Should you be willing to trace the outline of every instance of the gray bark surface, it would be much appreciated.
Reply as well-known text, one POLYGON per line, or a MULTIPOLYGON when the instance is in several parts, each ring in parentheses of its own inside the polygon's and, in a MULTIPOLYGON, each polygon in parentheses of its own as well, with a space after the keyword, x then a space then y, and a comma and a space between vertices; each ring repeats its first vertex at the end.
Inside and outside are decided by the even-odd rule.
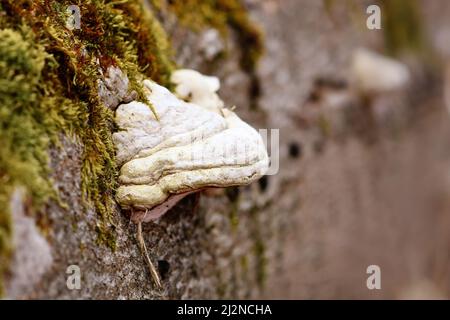
MULTIPOLYGON (((47 245, 27 245, 35 231, 21 204, 12 205, 15 228, 32 235, 28 237, 16 237, 17 246, 7 287, 8 296, 14 298, 101 299, 238 298, 398 298, 413 295, 420 287, 423 295, 449 298, 450 292, 450 196, 449 166, 450 162, 450 121, 442 99, 442 79, 430 81, 424 76, 423 65, 413 60, 409 65, 415 70, 412 84, 406 91, 374 98, 374 117, 370 117, 350 86, 332 85, 347 82, 351 54, 360 46, 383 50, 383 32, 365 28, 365 6, 358 7, 355 13, 338 5, 328 10, 321 1, 281 1, 247 1, 251 15, 262 27, 266 36, 266 52, 256 72, 262 87, 256 110, 251 109, 250 78, 239 66, 240 47, 232 33, 226 42, 205 31, 196 33, 178 24, 173 16, 162 17, 164 27, 171 36, 179 65, 220 77, 222 84, 220 95, 228 106, 236 105, 238 114, 255 127, 280 129, 280 173, 252 186, 231 189, 212 195, 188 196, 157 223, 144 225, 143 232, 151 257, 162 273, 163 290, 154 289, 135 237, 137 227, 117 208, 114 218, 117 228, 117 250, 113 251, 96 243, 96 213, 82 204, 80 185, 81 146, 75 141, 65 137, 63 149, 51 152, 54 181, 68 209, 51 203, 46 210, 50 227, 47 245), (368 290, 366 268, 374 263, 382 269, 382 290, 368 290), (66 285, 68 265, 79 265, 82 277, 80 290, 69 290, 66 285), (205 43, 219 51, 227 48, 228 55, 222 60, 213 60, 214 50, 205 53, 205 43), (336 96, 343 97, 338 107, 330 103, 336 96), (328 84, 317 88, 319 79, 325 79, 328 84), (310 99, 319 90, 319 99, 310 99)), ((450 5, 445 1, 434 1, 429 6, 422 1, 424 20, 431 44, 443 61, 450 55, 450 46, 438 34, 449 27, 450 5)))

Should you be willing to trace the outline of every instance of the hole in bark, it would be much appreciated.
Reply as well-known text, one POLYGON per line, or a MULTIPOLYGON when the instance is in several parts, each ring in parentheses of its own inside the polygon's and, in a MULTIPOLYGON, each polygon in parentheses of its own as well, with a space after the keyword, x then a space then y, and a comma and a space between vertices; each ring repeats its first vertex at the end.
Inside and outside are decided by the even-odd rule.
POLYGON ((301 145, 295 142, 291 142, 289 145, 289 156, 292 158, 297 158, 301 157, 302 153, 302 149, 301 145))
POLYGON ((312 90, 314 91, 310 92, 309 97, 308 95, 307 101, 312 102, 316 102, 320 101, 321 97, 320 92, 317 90, 312 90))
POLYGON ((258 184, 261 191, 264 192, 267 190, 269 182, 268 177, 269 176, 263 176, 262 178, 258 180, 258 184))
POLYGON ((235 202, 239 196, 240 192, 239 187, 228 187, 230 188, 226 188, 226 194, 228 198, 231 202, 235 202))
POLYGON ((158 270, 159 274, 162 279, 165 279, 169 272, 170 268, 170 264, 168 261, 164 260, 158 260, 158 270))

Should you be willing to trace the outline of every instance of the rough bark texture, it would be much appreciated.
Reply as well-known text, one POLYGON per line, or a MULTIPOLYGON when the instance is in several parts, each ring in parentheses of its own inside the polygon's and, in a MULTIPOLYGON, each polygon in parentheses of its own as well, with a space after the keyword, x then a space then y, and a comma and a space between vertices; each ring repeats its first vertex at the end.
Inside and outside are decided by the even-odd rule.
MULTIPOLYGON (((117 208, 114 218, 117 228, 117 247, 115 251, 96 243, 96 216, 94 210, 82 205, 80 186, 81 149, 77 142, 65 137, 63 149, 51 152, 52 177, 67 208, 52 203, 47 207, 48 245, 28 245, 29 237, 15 237, 17 245, 7 285, 8 296, 14 298, 85 298, 108 299, 201 298, 397 298, 412 295, 418 287, 427 296, 450 297, 450 183, 448 172, 450 161, 450 123, 442 99, 442 80, 437 74, 442 67, 430 73, 424 63, 413 57, 410 63, 414 76, 410 88, 404 92, 373 98, 370 112, 366 100, 358 98, 348 80, 348 69, 353 51, 360 45, 382 51, 384 44, 383 32, 366 30, 365 4, 326 5, 322 1, 272 0, 268 1, 247 1, 251 16, 261 25, 266 36, 266 52, 257 70, 257 79, 261 85, 260 96, 251 94, 251 77, 238 66, 241 48, 233 34, 224 42, 209 31, 194 32, 179 24, 175 16, 165 15, 160 18, 172 41, 179 65, 219 76, 223 84, 220 93, 227 105, 236 105, 238 114, 257 128, 280 128, 280 172, 250 186, 225 190, 218 194, 193 195, 186 198, 157 223, 145 225, 143 231, 146 243, 163 279, 163 290, 154 289, 135 238, 136 228, 117 208), (372 264, 379 265, 382 271, 382 290, 368 290, 366 286, 366 267, 372 264), (66 268, 73 264, 80 266, 82 277, 81 290, 69 290, 66 285, 66 268), (205 44, 228 52, 225 58, 211 60, 211 52, 205 53, 205 44), (36 265, 48 266, 42 272, 34 270, 36 265)), ((441 37, 449 27, 450 7, 446 0, 421 3, 427 38, 441 60, 450 55, 450 46, 441 37)), ((23 215, 24 207, 16 202, 13 208, 15 228, 37 233, 23 215)))

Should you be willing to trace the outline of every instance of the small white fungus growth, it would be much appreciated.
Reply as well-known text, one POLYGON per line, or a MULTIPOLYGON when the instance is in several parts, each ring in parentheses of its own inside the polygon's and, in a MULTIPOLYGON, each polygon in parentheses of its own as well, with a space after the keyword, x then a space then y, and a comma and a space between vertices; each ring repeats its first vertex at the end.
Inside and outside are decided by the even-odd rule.
POLYGON ((377 94, 396 90, 400 89, 407 84, 410 78, 410 72, 406 65, 393 59, 389 58, 368 50, 360 48, 355 51, 352 62, 351 71, 352 80, 356 88, 361 92, 365 94, 377 94))
POLYGON ((203 75, 195 70, 185 69, 179 69, 172 73, 171 80, 176 86, 175 90, 175 94, 178 98, 188 102, 190 102, 202 107, 210 111, 216 112, 220 112, 220 109, 224 107, 224 103, 219 97, 216 92, 220 89, 220 80, 216 77, 203 75))

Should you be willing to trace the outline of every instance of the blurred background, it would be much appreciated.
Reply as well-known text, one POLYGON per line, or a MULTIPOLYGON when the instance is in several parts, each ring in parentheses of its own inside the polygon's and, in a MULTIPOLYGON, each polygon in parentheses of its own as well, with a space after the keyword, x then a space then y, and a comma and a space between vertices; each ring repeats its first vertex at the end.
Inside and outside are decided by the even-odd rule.
MULTIPOLYGON (((50 175, 66 207, 51 198, 38 210, 33 210, 25 197, 10 198, 14 249, 10 255, 4 281, 6 296, 14 298, 117 298, 132 299, 165 298, 362 299, 450 298, 450 116, 450 66, 450 2, 443 0, 397 0, 375 1, 353 0, 322 0, 160 1, 143 1, 145 9, 152 13, 166 35, 176 65, 219 77, 221 81, 220 95, 228 107, 235 105, 237 114, 256 128, 279 129, 279 142, 272 142, 272 159, 279 158, 279 171, 247 187, 230 188, 218 193, 187 197, 157 223, 144 226, 144 237, 163 280, 163 290, 153 289, 134 238, 135 228, 113 203, 111 219, 114 229, 114 250, 98 241, 98 207, 83 205, 82 183, 83 143, 69 135, 61 135, 59 148, 50 147, 50 175), (82 276, 81 290, 69 290, 66 285, 68 265, 78 265, 82 276), (381 288, 369 289, 367 268, 378 265, 381 288)), ((111 188, 100 194, 113 193, 111 188)))

